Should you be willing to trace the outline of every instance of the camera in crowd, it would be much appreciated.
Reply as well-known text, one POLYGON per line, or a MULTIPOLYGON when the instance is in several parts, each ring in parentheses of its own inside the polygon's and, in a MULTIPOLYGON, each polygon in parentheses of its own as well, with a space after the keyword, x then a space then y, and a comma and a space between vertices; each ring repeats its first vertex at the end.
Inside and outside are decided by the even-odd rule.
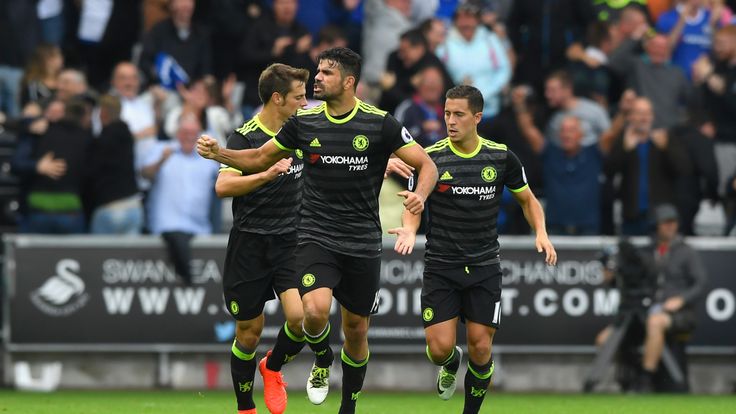
POLYGON ((614 246, 607 247, 600 253, 599 258, 605 270, 613 275, 613 281, 620 294, 621 299, 619 307, 619 314, 631 311, 646 311, 653 302, 657 283, 657 274, 653 259, 647 254, 628 240, 622 239, 614 246))

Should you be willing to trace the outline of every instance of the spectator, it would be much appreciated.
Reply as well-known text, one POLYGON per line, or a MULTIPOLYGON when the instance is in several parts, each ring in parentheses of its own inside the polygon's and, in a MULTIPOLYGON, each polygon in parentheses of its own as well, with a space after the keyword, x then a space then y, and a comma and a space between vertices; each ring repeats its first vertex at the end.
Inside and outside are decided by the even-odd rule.
POLYGON ((50 99, 56 91, 57 79, 64 65, 64 59, 60 49, 56 46, 46 44, 42 44, 37 47, 26 66, 24 74, 21 83, 21 89, 20 102, 22 107, 31 102, 37 102, 50 99))
POLYGON ((316 38, 323 27, 330 25, 347 23, 350 19, 350 15, 360 4, 361 0, 311 0, 303 1, 305 7, 299 7, 296 18, 299 23, 307 28, 311 35, 316 38))
POLYGON ((643 13, 647 13, 648 11, 646 7, 647 0, 598 0, 593 2, 595 11, 599 21, 608 22, 614 22, 618 21, 624 9, 628 7, 635 7, 643 13))
POLYGON ((727 220, 724 235, 733 237, 736 236, 736 174, 727 180, 727 184, 725 200, 725 207, 727 220))
POLYGON ((170 17, 170 13, 169 6, 170 0, 143 0, 143 33, 147 33, 158 23, 170 17))
MULTIPOLYGON (((139 174, 145 155, 155 143, 157 135, 157 122, 156 115, 161 112, 157 104, 160 98, 156 98, 157 94, 150 92, 140 93, 141 79, 138 68, 130 62, 121 62, 114 69, 111 82, 112 87, 110 92, 119 98, 121 105, 120 119, 126 123, 129 130, 134 136, 134 155, 136 170, 139 174)), ((139 186, 143 189, 147 189, 151 184, 139 177, 139 186)))
POLYGON ((59 73, 56 85, 57 85, 56 98, 64 102, 66 102, 75 97, 82 95, 87 94, 89 90, 86 78, 83 72, 75 69, 64 69, 59 73))
POLYGON ((10 117, 15 117, 21 112, 18 104, 20 92, 19 90, 24 66, 28 61, 29 56, 40 42, 40 29, 35 2, 24 0, 1 0, 0 5, 0 113, 4 113, 10 117))
MULTIPOLYGON (((453 26, 450 30, 446 42, 437 49, 437 54, 445 64, 455 84, 465 84, 472 85, 479 89, 483 95, 484 100, 483 117, 486 124, 500 112, 500 95, 511 79, 511 66, 505 49, 497 35, 480 24, 478 9, 471 5, 460 5, 456 11, 453 21, 453 26)), ((486 131, 487 125, 481 125, 481 132, 486 131)))
POLYGON ((421 23, 419 27, 423 34, 427 43, 428 50, 433 53, 435 53, 439 45, 445 42, 447 34, 447 29, 444 22, 438 18, 430 18, 421 23))
POLYGON ((736 26, 728 26, 718 31, 715 36, 713 53, 711 57, 703 57, 694 65, 694 82, 699 85, 704 97, 705 107, 711 112, 715 131, 715 151, 718 168, 719 180, 719 195, 724 196, 727 187, 730 183, 729 178, 736 174, 736 109, 736 26))
POLYGON ((647 8, 651 17, 652 21, 657 21, 662 14, 672 8, 673 4, 676 0, 647 0, 647 8))
POLYGON ((217 84, 204 79, 196 79, 188 87, 180 86, 179 90, 182 97, 181 105, 174 108, 165 116, 164 131, 168 137, 174 137, 179 126, 179 120, 184 113, 193 114, 198 117, 203 127, 203 131, 217 139, 224 145, 229 134, 234 128, 242 124, 242 116, 239 111, 231 113, 223 107, 215 104, 216 97, 212 95, 216 93, 217 84))
POLYGON ((694 225, 694 219, 700 207, 701 201, 707 198, 714 201, 718 200, 718 170, 713 143, 715 134, 713 125, 705 111, 691 109, 687 122, 671 130, 672 139, 677 141, 685 150, 692 165, 692 174, 681 176, 678 180, 676 194, 677 207, 680 214, 680 232, 686 236, 695 236, 694 225))
POLYGON ((675 203, 675 188, 678 177, 690 174, 691 167, 687 155, 675 140, 670 139, 666 131, 662 129, 653 130, 653 122, 654 112, 649 98, 641 97, 635 100, 624 133, 617 137, 607 161, 610 175, 621 174, 621 183, 620 187, 623 209, 623 220, 621 232, 625 235, 645 235, 650 232, 652 223, 650 215, 654 206, 665 203, 675 203))
POLYGON ((656 27, 658 32, 667 35, 669 46, 672 51, 672 63, 682 69, 686 76, 690 79, 692 65, 701 55, 708 52, 711 48, 713 27, 714 22, 711 18, 711 11, 704 6, 704 0, 680 0, 676 7, 666 12, 659 17, 656 27))
POLYGON ((219 165, 199 156, 195 151, 196 141, 202 131, 202 126, 196 116, 186 115, 180 119, 176 135, 177 143, 159 142, 150 155, 143 174, 154 182, 147 201, 147 208, 151 233, 162 235, 166 243, 177 273, 187 282, 192 281, 189 266, 191 255, 189 243, 194 235, 212 234, 212 227, 208 209, 215 195, 214 187, 219 165))
POLYGON ((581 40, 585 29, 596 17, 590 0, 514 0, 507 25, 510 37, 518 58, 518 63, 515 73, 515 83, 531 85, 536 93, 541 94, 544 82, 548 74, 565 66, 567 62, 565 55, 567 49, 573 42, 581 40))
POLYGON ((224 80, 229 75, 238 71, 238 54, 233 52, 230 47, 222 47, 222 45, 239 45, 258 19, 262 16, 264 9, 260 0, 209 0, 197 2, 196 12, 200 12, 200 8, 205 9, 204 18, 211 33, 211 46, 213 61, 213 70, 215 78, 220 81, 224 80))
POLYGON ((396 110, 395 116, 398 121, 406 127, 417 142, 423 147, 428 147, 444 137, 446 133, 446 126, 444 120, 444 111, 443 98, 445 89, 442 72, 437 66, 427 66, 418 73, 418 88, 414 96, 403 101, 396 110))
POLYGON ((513 106, 523 135, 527 140, 532 150, 541 157, 544 174, 544 192, 546 200, 546 213, 547 227, 550 234, 578 235, 596 235, 600 233, 601 193, 601 181, 603 169, 603 159, 610 150, 612 141, 616 137, 611 134, 603 134, 602 138, 586 145, 583 144, 583 132, 581 120, 572 115, 566 115, 561 119, 559 129, 559 145, 553 144, 545 138, 535 126, 526 106, 526 97, 523 89, 516 87, 512 93, 513 106))
POLYGON ((19 206, 18 211, 18 232, 23 233, 29 232, 29 223, 28 194, 32 183, 37 174, 53 179, 57 179, 64 175, 66 168, 66 161, 56 157, 50 152, 38 156, 37 151, 38 141, 46 132, 50 123, 60 121, 64 115, 64 103, 58 100, 51 100, 44 109, 37 103, 30 103, 24 107, 17 135, 16 147, 11 160, 11 172, 19 178, 18 191, 19 206))
POLYGON ((171 16, 155 25, 142 39, 143 47, 140 58, 139 66, 147 80, 154 83, 161 81, 157 67, 162 64, 163 57, 171 57, 183 70, 189 79, 200 78, 213 73, 212 66, 212 55, 210 45, 210 35, 206 28, 192 22, 192 16, 194 8, 194 0, 171 0, 169 5, 171 16))
POLYGON ((392 52, 389 56, 386 69, 381 79, 381 86, 383 90, 379 107, 389 112, 394 112, 397 106, 403 101, 411 97, 416 91, 418 79, 418 73, 425 68, 431 66, 438 68, 443 76, 443 90, 447 90, 453 85, 452 81, 443 64, 435 54, 429 52, 423 35, 419 29, 413 29, 401 35, 398 51, 392 52))
POLYGON ((79 7, 72 6, 68 12, 78 13, 78 27, 74 28, 76 33, 74 47, 67 51, 68 59, 75 66, 83 67, 86 75, 91 86, 98 90, 105 90, 114 66, 121 61, 131 60, 133 46, 138 40, 140 28, 140 0, 115 1, 103 0, 86 0, 79 3, 79 7))
POLYGON ((640 8, 632 5, 629 5, 622 10, 619 18, 612 26, 616 42, 615 46, 618 47, 620 42, 627 41, 640 42, 643 37, 652 30, 649 24, 646 13, 640 8))
POLYGON ((264 15, 253 27, 240 47, 240 58, 244 68, 241 78, 245 83, 246 87, 243 99, 243 116, 249 118, 260 102, 257 85, 260 74, 269 64, 276 62, 296 66, 308 60, 308 53, 312 44, 312 38, 307 29, 296 21, 296 16, 298 4, 297 0, 273 0, 273 15, 264 15))
POLYGON ((642 42, 643 37, 654 32, 650 26, 645 13, 640 8, 630 5, 622 10, 619 20, 611 26, 611 31, 613 43, 612 50, 608 55, 608 59, 607 66, 611 80, 609 100, 611 104, 615 104, 625 91, 628 73, 627 71, 619 71, 611 67, 611 61, 621 61, 629 63, 628 60, 631 55, 638 56, 643 53, 642 42))
POLYGON ((37 5, 37 16, 40 23, 42 42, 59 47, 60 47, 64 38, 65 30, 64 0, 38 0, 37 5))
POLYGON ((633 89, 637 96, 644 96, 651 100, 655 113, 654 128, 670 128, 681 122, 684 118, 684 112, 691 97, 691 86, 680 68, 673 66, 669 63, 669 48, 667 38, 663 35, 655 35, 644 42, 645 56, 636 55, 637 42, 627 42, 621 45, 621 49, 614 54, 609 62, 611 69, 618 74, 626 77, 626 84, 628 88, 633 89))
POLYGON ((642 361, 642 377, 638 391, 649 392, 653 390, 652 380, 660 362, 667 335, 673 333, 692 333, 697 322, 695 306, 702 296, 707 277, 702 261, 696 251, 685 243, 678 233, 678 215, 674 205, 665 204, 657 207, 655 211, 656 227, 656 234, 650 248, 657 275, 657 282, 654 300, 648 311, 642 361))
POLYGON ((35 149, 35 157, 43 162, 63 160, 66 168, 49 174, 43 167, 32 180, 28 197, 29 215, 29 232, 47 234, 66 234, 83 233, 85 229, 82 201, 83 184, 86 177, 89 160, 89 151, 92 140, 89 130, 91 108, 82 98, 76 97, 66 102, 64 116, 59 122, 51 123, 47 130, 39 140, 35 149))
POLYGON ((412 10, 412 0, 364 0, 364 23, 363 27, 362 52, 363 61, 361 78, 367 85, 377 85, 380 81, 382 72, 386 67, 389 53, 398 48, 401 34, 412 28, 411 16, 412 10))
POLYGON ((594 22, 588 28, 586 39, 587 47, 571 46, 568 50, 568 57, 571 61, 570 71, 573 82, 575 94, 593 100, 604 108, 608 108, 611 91, 611 75, 608 65, 608 55, 613 51, 614 41, 611 26, 605 22, 594 22))
POLYGON ((93 210, 89 231, 94 234, 140 234, 143 224, 143 211, 140 196, 138 192, 134 167, 134 139, 127 126, 120 118, 121 104, 119 98, 109 95, 103 95, 99 102, 102 131, 93 144, 90 165, 90 184, 87 192, 91 198, 91 206, 93 210))
POLYGON ((598 104, 588 99, 575 96, 572 81, 569 75, 563 71, 558 71, 551 74, 546 81, 545 94, 549 107, 555 110, 547 125, 545 134, 552 143, 559 145, 559 131, 562 119, 567 116, 574 116, 579 119, 583 130, 583 137, 582 146, 588 146, 597 143, 602 135, 611 127, 610 120, 605 110, 598 104))

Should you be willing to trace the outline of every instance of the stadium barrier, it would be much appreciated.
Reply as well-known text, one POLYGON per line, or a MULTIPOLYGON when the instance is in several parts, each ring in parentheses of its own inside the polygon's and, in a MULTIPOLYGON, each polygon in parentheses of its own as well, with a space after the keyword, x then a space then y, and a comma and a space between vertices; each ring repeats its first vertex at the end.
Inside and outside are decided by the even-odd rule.
MULTIPOLYGON (((171 352, 220 352, 234 335, 234 324, 223 303, 221 288, 222 270, 227 239, 223 236, 201 237, 193 240, 193 283, 187 287, 176 278, 159 237, 127 237, 5 235, 3 338, 6 362, 11 362, 13 352, 137 352, 158 353, 160 364, 166 364, 171 352)), ((543 264, 543 256, 535 251, 533 237, 502 237, 503 296, 501 329, 495 337, 494 353, 552 353, 591 354, 595 352, 592 342, 597 332, 612 320, 620 299, 618 291, 605 285, 598 256, 603 247, 615 244, 617 239, 599 237, 553 238, 560 260, 555 268, 543 264)), ((370 338, 372 353, 422 353, 424 346, 420 300, 424 239, 419 240, 413 255, 402 257, 392 251, 393 239, 386 238, 381 268, 380 309, 371 322, 370 338)), ((699 252, 707 268, 709 279, 702 299, 697 306, 699 323, 687 352, 702 355, 736 355, 736 330, 732 329, 736 307, 736 239, 716 238, 699 238, 688 240, 699 252)), ((283 321, 277 300, 266 305, 267 323, 262 340, 264 347, 272 344, 283 321)), ((335 329, 333 344, 339 343, 339 330, 335 329)), ((464 335, 458 335, 459 342, 464 343, 464 335)))
MULTIPOLYGON (((221 284, 226 238, 219 236, 195 239, 192 266, 194 279, 190 287, 180 283, 166 259, 164 247, 156 237, 117 238, 99 237, 61 237, 6 235, 4 339, 7 351, 156 351, 162 349, 175 351, 206 350, 233 339, 234 326, 223 302, 221 284)), ((536 252, 531 237, 503 237, 501 241, 504 292, 501 306, 503 321, 495 342, 504 352, 593 352, 592 341, 596 333, 613 318, 620 298, 617 290, 604 285, 599 253, 604 246, 613 245, 617 240, 606 238, 554 238, 560 259, 556 268, 543 264, 543 255, 536 252)), ((401 257, 392 250, 392 241, 386 239, 381 268, 380 309, 371 322, 370 340, 375 352, 412 352, 424 346, 420 300, 424 239, 418 241, 417 248, 411 256, 401 257)), ((700 253, 708 271, 708 283, 702 299, 697 305, 699 323, 691 344, 694 353, 736 353, 736 330, 731 329, 736 311, 736 239, 701 238, 688 240, 700 253)), ((266 305, 267 325, 263 337, 263 344, 271 344, 283 321, 277 300, 266 305)))

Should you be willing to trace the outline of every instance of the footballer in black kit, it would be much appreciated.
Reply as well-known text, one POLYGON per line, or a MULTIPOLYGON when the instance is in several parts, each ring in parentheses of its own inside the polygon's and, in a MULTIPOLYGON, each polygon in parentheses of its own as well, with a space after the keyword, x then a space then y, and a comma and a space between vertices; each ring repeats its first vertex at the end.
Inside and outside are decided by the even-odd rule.
POLYGON ((262 171, 297 149, 302 151, 304 163, 303 175, 304 185, 299 224, 297 228, 296 269, 299 277, 304 313, 304 332, 306 340, 317 356, 306 385, 309 401, 319 405, 327 397, 330 367, 333 359, 331 348, 329 316, 333 295, 342 305, 342 329, 345 339, 341 354, 343 378, 341 414, 354 413, 361 390, 369 358, 367 335, 371 310, 374 306, 380 274, 381 231, 378 209, 378 197, 386 168, 392 153, 418 171, 418 187, 415 192, 404 191, 398 194, 405 198, 404 205, 408 214, 417 215, 424 209, 424 201, 436 182, 437 170, 426 152, 416 144, 409 133, 389 114, 356 98, 355 90, 360 77, 361 57, 348 48, 333 48, 320 53, 314 88, 314 97, 325 102, 320 106, 299 112, 287 122, 275 138, 258 148, 238 151, 219 148, 216 141, 202 137, 198 142, 198 152, 204 156, 245 171, 262 171))
MULTIPOLYGON (((287 398, 280 367, 295 357, 306 343, 302 332, 303 310, 295 272, 294 255, 296 240, 297 211, 301 202, 302 176, 302 152, 295 151, 290 158, 281 160, 263 172, 250 173, 225 165, 221 167, 216 186, 218 197, 232 196, 234 222, 229 238, 224 269, 223 288, 226 307, 236 321, 236 338, 231 349, 231 372, 239 414, 255 414, 256 408, 253 398, 253 382, 256 364, 255 353, 264 324, 263 308, 265 303, 277 295, 280 299, 286 320, 278 335, 274 346, 258 364, 264 383, 264 398, 269 411, 282 414, 286 409, 287 398)), ((305 86, 309 76, 308 71, 281 64, 273 64, 263 71, 259 79, 259 94, 264 104, 263 110, 229 136, 226 147, 238 150, 259 147, 273 138, 288 118, 307 104, 305 86)))
MULTIPOLYGON (((465 378, 465 414, 479 413, 494 370, 491 352, 493 337, 501 322, 501 274, 497 225, 501 195, 505 185, 522 207, 529 223, 536 233, 536 249, 546 253, 546 262, 551 265, 556 264, 556 254, 545 230, 543 209, 530 190, 520 161, 506 146, 478 136, 476 127, 482 118, 483 98, 479 90, 471 86, 461 85, 451 89, 446 93, 445 114, 448 137, 425 149, 438 168, 439 179, 427 203, 427 240, 421 301, 428 360, 440 367, 436 381, 436 390, 440 398, 447 400, 455 393, 457 372, 462 358, 462 349, 456 345, 456 329, 459 320, 465 323, 469 356, 465 378)), ((395 249, 400 254, 411 254, 421 217, 404 213, 401 227, 388 232, 398 236, 395 249)))

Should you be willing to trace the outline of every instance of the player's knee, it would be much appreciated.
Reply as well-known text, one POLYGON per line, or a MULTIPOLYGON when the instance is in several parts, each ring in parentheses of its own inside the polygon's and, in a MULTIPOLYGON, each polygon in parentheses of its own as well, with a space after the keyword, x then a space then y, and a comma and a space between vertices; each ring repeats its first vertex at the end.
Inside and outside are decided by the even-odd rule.
POLYGON ((240 330, 236 332, 236 339, 241 345, 247 349, 254 349, 257 347, 260 337, 260 333, 253 330, 240 330))
POLYGON ((491 351, 491 343, 490 338, 469 338, 468 345, 468 351, 471 359, 478 360, 486 360, 490 357, 491 351))
POLYGON ((318 298, 314 298, 307 296, 303 296, 303 318, 308 321, 313 322, 322 322, 326 323, 329 317, 329 303, 326 307, 318 298))
POLYGON ((304 311, 303 316, 304 320, 312 324, 326 325, 327 321, 329 317, 329 312, 324 312, 317 304, 305 302, 304 305, 304 311))
POLYGON ((452 341, 446 338, 433 338, 427 340, 428 351, 428 355, 433 362, 438 363, 447 359, 450 355, 455 345, 454 341, 452 341))
POLYGON ((361 341, 367 338, 368 330, 368 323, 367 319, 357 319, 353 320, 346 320, 343 324, 343 330, 345 335, 346 341, 353 342, 361 341))

